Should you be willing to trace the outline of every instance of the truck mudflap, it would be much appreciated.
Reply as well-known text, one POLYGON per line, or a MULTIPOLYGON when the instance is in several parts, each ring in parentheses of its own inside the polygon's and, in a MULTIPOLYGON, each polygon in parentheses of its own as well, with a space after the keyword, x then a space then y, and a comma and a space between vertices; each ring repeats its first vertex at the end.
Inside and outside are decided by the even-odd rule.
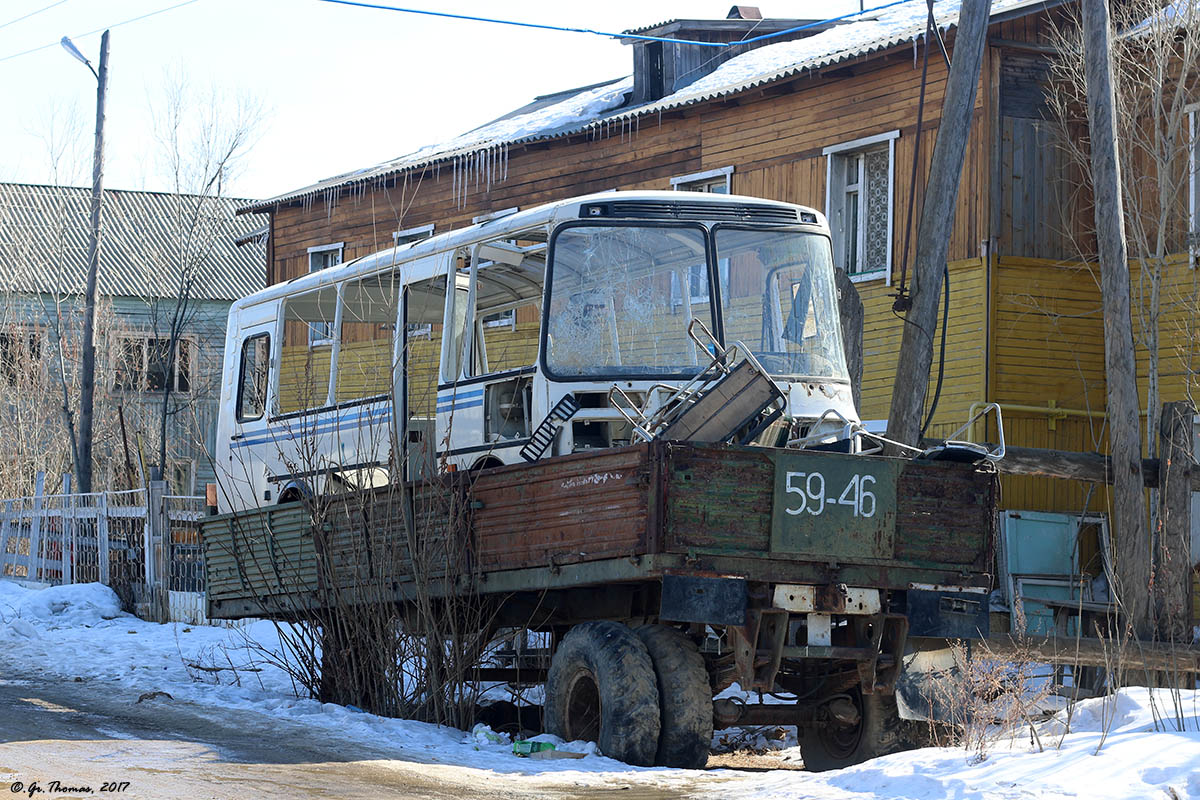
POLYGON ((962 696, 964 679, 961 667, 949 646, 937 649, 921 650, 907 654, 903 659, 899 677, 896 683, 895 692, 899 716, 905 720, 962 723, 962 696))
POLYGON ((989 637, 989 596, 985 589, 911 584, 906 594, 909 635, 918 641, 910 641, 895 687, 898 708, 901 719, 953 723, 962 721, 961 697, 964 690, 962 670, 953 650, 945 642, 956 640, 968 642, 989 637))
POLYGON ((713 624, 742 625, 746 622, 748 602, 747 582, 744 578, 728 577, 713 577, 667 574, 663 576, 660 606, 660 618, 671 621, 713 624))

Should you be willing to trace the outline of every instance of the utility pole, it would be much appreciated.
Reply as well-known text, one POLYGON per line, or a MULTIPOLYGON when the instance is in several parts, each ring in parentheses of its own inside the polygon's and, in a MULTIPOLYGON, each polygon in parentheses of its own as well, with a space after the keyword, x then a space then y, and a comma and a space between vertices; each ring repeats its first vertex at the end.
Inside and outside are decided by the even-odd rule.
POLYGON ((1114 573, 1116 596, 1133 631, 1144 640, 1150 639, 1154 631, 1150 599, 1151 551, 1142 476, 1140 417, 1132 328, 1129 270, 1115 122, 1115 103, 1110 56, 1110 18, 1107 0, 1092 0, 1082 3, 1083 32, 1095 221, 1100 266, 1105 344, 1107 413, 1113 474, 1114 573))
POLYGON ((940 121, 929 174, 918 233, 911 293, 911 308, 906 315, 890 406, 887 436, 893 440, 915 445, 920 437, 921 417, 926 397, 943 279, 964 157, 973 115, 990 13, 990 0, 965 0, 962 5, 940 121))
POLYGON ((91 68, 90 64, 65 36, 62 41, 64 48, 91 69, 97 80, 96 124, 93 163, 93 188, 91 202, 91 234, 88 251, 88 268, 85 295, 84 324, 82 350, 81 383, 77 475, 80 493, 92 492, 92 444, 94 421, 95 372, 95 330, 97 314, 97 286, 101 241, 104 156, 103 142, 106 94, 108 78, 109 33, 106 29, 102 36, 98 71, 91 68))

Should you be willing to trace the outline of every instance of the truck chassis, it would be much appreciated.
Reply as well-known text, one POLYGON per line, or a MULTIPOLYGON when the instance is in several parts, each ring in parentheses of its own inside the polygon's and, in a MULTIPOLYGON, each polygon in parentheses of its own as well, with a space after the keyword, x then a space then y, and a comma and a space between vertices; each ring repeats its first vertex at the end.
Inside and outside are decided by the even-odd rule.
POLYGON ((804 450, 656 442, 534 462, 211 517, 202 524, 211 618, 292 617, 339 602, 378 602, 381 585, 394 605, 412 602, 419 588, 436 596, 471 593, 491 605, 490 626, 551 633, 554 649, 548 670, 534 670, 532 680, 546 679, 546 728, 562 737, 595 739, 604 753, 633 763, 696 767, 706 760, 713 727, 770 723, 799 725, 805 761, 813 769, 838 767, 918 743, 923 725, 902 718, 896 688, 908 654, 945 647, 948 640, 986 638, 998 481, 988 466, 804 450), (734 683, 750 691, 794 693, 796 703, 745 705, 712 698, 734 683), (437 543, 444 567, 420 574, 408 542, 437 543))

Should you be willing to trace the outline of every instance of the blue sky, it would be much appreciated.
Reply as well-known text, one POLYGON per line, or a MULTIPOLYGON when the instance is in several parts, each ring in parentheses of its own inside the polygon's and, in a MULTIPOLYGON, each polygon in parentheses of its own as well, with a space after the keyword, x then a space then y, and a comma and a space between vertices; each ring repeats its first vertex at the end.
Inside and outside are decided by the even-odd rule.
MULTIPOLYGON (((382 161, 454 136, 519 106, 538 95, 628 74, 633 61, 628 46, 590 35, 531 30, 341 6, 312 0, 197 0, 187 5, 111 30, 111 79, 107 113, 106 184, 107 188, 170 189, 157 163, 152 114, 170 72, 184 76, 198 97, 215 90, 230 104, 238 94, 259 97, 266 111, 254 145, 228 193, 261 198, 291 190, 326 176, 382 161)), ((10 56, 70 36, 94 64, 99 51, 100 34, 77 35, 169 7, 181 0, 69 0, 21 22, 5 24, 56 0, 0 0, 0 180, 45 183, 54 178, 47 142, 65 140, 65 154, 58 158, 59 181, 89 185, 96 82, 87 69, 55 45, 26 55, 10 56)), ((679 17, 725 18, 731 0, 606 0, 602 3, 526 1, 501 3, 478 0, 407 0, 397 5, 615 31, 679 17)), ((776 2, 760 3, 765 16, 824 18, 857 9, 855 0, 776 2)))

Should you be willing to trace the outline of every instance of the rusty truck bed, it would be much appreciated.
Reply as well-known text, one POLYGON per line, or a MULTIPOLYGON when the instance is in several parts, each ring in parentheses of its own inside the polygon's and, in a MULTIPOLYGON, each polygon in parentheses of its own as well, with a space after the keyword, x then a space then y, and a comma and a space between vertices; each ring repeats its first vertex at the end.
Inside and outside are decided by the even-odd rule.
POLYGON ((994 473, 961 464, 764 448, 657 442, 439 478, 433 483, 389 487, 208 518, 202 523, 210 617, 289 616, 333 602, 406 601, 418 584, 434 592, 523 593, 619 583, 660 581, 664 575, 734 576, 762 582, 844 584, 902 589, 914 583, 988 586, 998 484, 994 473))

